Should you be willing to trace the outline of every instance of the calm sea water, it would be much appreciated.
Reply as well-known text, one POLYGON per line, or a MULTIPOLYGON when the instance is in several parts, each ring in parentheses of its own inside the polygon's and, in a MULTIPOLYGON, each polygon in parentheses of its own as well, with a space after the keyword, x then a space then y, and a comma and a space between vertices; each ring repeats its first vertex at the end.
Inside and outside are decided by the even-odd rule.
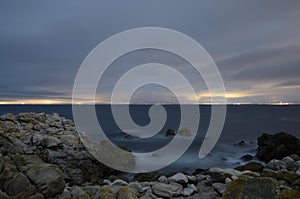
MULTIPOLYGON (((300 106, 296 105, 284 106, 258 105, 231 105, 227 106, 227 114, 225 124, 220 138, 217 144, 211 153, 205 158, 200 160, 197 155, 209 124, 211 111, 210 106, 206 105, 199 105, 201 117, 199 124, 199 129, 196 138, 191 146, 183 156, 162 171, 184 171, 188 172, 198 168, 219 167, 234 167, 244 162, 239 158, 246 154, 255 154, 256 144, 257 137, 265 132, 273 134, 283 131, 292 134, 297 137, 300 137, 300 106), (242 140, 248 142, 248 146, 242 146, 234 145, 242 140)), ((97 105, 96 109, 99 121, 104 131, 111 140, 116 144, 128 147, 135 152, 149 152, 160 148, 168 143, 172 138, 163 136, 169 127, 177 131, 180 121, 180 106, 176 105, 164 105, 168 115, 164 128, 158 134, 151 138, 142 139, 136 138, 128 138, 116 124, 112 116, 110 105, 97 105)), ((40 112, 51 113, 56 112, 67 118, 72 119, 72 105, 0 105, 0 114, 4 114, 8 112, 15 114, 22 112, 40 112)), ((149 105, 130 105, 130 113, 134 121, 140 125, 146 125, 151 121, 148 115, 149 105)))

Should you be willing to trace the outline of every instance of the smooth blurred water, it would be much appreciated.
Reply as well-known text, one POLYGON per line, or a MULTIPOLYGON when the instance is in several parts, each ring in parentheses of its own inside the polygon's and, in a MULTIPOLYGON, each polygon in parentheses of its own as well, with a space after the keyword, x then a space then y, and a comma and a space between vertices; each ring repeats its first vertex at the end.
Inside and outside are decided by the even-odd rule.
MULTIPOLYGON (((251 142, 256 142, 258 136, 265 132, 273 134, 283 131, 292 134, 299 138, 300 120, 300 106, 296 105, 284 106, 258 105, 228 105, 225 125, 220 138, 213 151, 206 157, 200 160, 198 157, 198 152, 208 127, 210 120, 210 105, 199 105, 201 118, 197 135, 192 145, 184 155, 171 165, 162 171, 191 171, 198 168, 219 167, 233 167, 241 163, 240 157, 246 154, 255 154, 256 144, 251 142), (233 145, 243 140, 250 143, 246 146, 233 145)), ((117 145, 126 146, 135 152, 149 152, 160 148, 170 142, 172 138, 163 136, 169 127, 177 131, 180 121, 180 106, 176 105, 164 105, 168 115, 166 123, 162 130, 156 135, 150 138, 143 139, 128 137, 116 124, 114 120, 110 109, 110 105, 97 105, 96 108, 98 118, 102 128, 109 138, 117 145)), ((4 114, 8 112, 15 114, 22 112, 40 112, 51 113, 56 112, 67 118, 72 119, 72 105, 0 105, 0 114, 4 114)), ((151 121, 148 115, 149 105, 130 105, 130 112, 133 119, 138 125, 146 125, 151 121)), ((126 129, 125 131, 135 134, 134 129, 126 129)))

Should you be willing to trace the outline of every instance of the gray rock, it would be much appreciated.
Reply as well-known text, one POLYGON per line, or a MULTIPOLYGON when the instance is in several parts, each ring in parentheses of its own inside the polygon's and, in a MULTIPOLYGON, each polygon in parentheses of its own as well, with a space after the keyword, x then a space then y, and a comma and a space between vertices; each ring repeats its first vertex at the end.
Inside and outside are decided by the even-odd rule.
POLYGON ((40 145, 42 142, 44 138, 40 133, 37 132, 36 131, 32 137, 32 143, 36 145, 40 145))
POLYGON ((142 185, 138 182, 130 182, 128 185, 128 187, 134 190, 135 190, 136 193, 141 192, 142 192, 142 185))
POLYGON ((0 189, 0 198, 3 199, 10 199, 10 198, 4 191, 3 193, 0 189))
POLYGON ((148 193, 152 193, 152 188, 149 186, 145 186, 141 188, 140 191, 142 193, 146 193, 144 192, 148 193))
POLYGON ((133 190, 123 186, 121 187, 120 188, 117 194, 117 199, 138 199, 137 195, 133 190))
POLYGON ((222 183, 215 183, 211 185, 213 186, 212 187, 221 195, 223 195, 224 191, 225 192, 227 185, 222 183))
POLYGON ((158 199, 158 197, 153 194, 148 192, 148 193, 145 194, 145 195, 140 198, 141 199, 158 199))
POLYGON ((129 184, 125 181, 120 179, 115 180, 112 184, 114 186, 126 186, 129 184))
POLYGON ((196 175, 196 178, 198 182, 204 180, 205 178, 205 176, 201 174, 197 174, 199 175, 196 175))
POLYGON ((107 185, 111 185, 113 183, 109 180, 105 179, 104 181, 103 179, 103 183, 107 185))
POLYGON ((64 190, 63 193, 56 195, 54 199, 71 199, 72 196, 71 195, 69 191, 68 190, 64 190))
POLYGON ((227 174, 233 176, 233 175, 235 176, 239 176, 246 173, 248 173, 251 171, 243 171, 243 172, 233 169, 229 168, 225 169, 218 168, 216 167, 212 167, 214 168, 210 168, 209 171, 210 172, 214 173, 227 174))
POLYGON ((8 185, 8 186, 5 190, 5 191, 8 195, 13 196, 18 194, 27 190, 25 189, 31 185, 27 177, 22 173, 17 173, 14 177, 6 182, 8 185))
MULTIPOLYGON (((49 164, 43 163, 41 160, 38 162, 29 163, 28 167, 23 165, 20 165, 23 157, 23 163, 25 163, 29 160, 27 159, 26 161, 26 156, 19 156, 19 167, 24 169, 29 168, 25 171, 28 178, 36 185, 37 189, 41 192, 47 197, 52 197, 58 194, 62 193, 65 187, 65 183, 63 179, 63 174, 62 172, 57 166, 49 164)), ((34 157, 30 159, 34 160, 34 157)), ((37 161, 37 157, 36 160, 34 161, 37 161)))
POLYGON ((300 176, 300 167, 296 172, 297 175, 300 176))
POLYGON ((187 188, 193 189, 195 191, 193 192, 198 192, 198 191, 197 187, 193 184, 189 184, 188 183, 187 188))
POLYGON ((60 147, 62 144, 61 140, 60 140, 57 138, 53 136, 47 136, 46 138, 45 136, 41 143, 42 146, 47 148, 56 147, 60 147))
POLYGON ((196 176, 192 176, 188 175, 187 177, 189 182, 195 183, 196 181, 197 183, 197 177, 196 176))
POLYGON ((82 190, 86 192, 89 196, 93 196, 96 195, 96 194, 100 188, 100 186, 99 185, 95 185, 93 186, 89 186, 81 187, 82 190))
POLYGON ((285 169, 286 171, 287 167, 287 164, 279 160, 274 159, 272 160, 265 165, 265 169, 266 168, 274 170, 280 170, 285 169))
POLYGON ((299 160, 294 163, 300 168, 300 160, 299 160))
POLYGON ((225 184, 230 184, 228 183, 232 182, 232 179, 228 178, 225 179, 225 184))
POLYGON ((294 161, 295 160, 288 156, 283 158, 282 157, 281 161, 286 164, 293 163, 294 161))
POLYGON ((36 194, 31 196, 26 199, 44 199, 44 195, 40 193, 38 193, 36 194))
POLYGON ((15 116, 13 114, 9 113, 5 114, 5 115, 4 119, 10 121, 15 121, 15 116))
POLYGON ((156 180, 159 182, 167 184, 168 182, 168 180, 166 176, 161 176, 156 180))
POLYGON ((173 183, 174 182, 182 184, 184 184, 188 183, 188 179, 187 176, 182 173, 179 173, 175 174, 175 175, 168 178, 169 183, 173 183))
POLYGON ((190 188, 184 188, 181 194, 184 196, 191 196, 194 192, 194 190, 190 188))
POLYGON ((137 199, 137 196, 135 192, 131 189, 127 187, 123 186, 110 186, 106 185, 102 187, 101 187, 97 193, 94 197, 96 199, 116 199, 114 198, 121 199, 137 199))
POLYGON ((155 182, 152 186, 153 193, 159 196, 163 197, 170 198, 180 195, 180 194, 183 189, 183 187, 179 184, 175 183, 171 184, 165 184, 163 183, 155 182))
POLYGON ((70 193, 72 197, 72 198, 77 199, 84 199, 89 198, 89 195, 83 190, 79 187, 78 186, 74 186, 70 189, 70 193))
POLYGON ((292 190, 292 188, 284 185, 281 185, 279 186, 280 190, 289 189, 287 190, 292 190))
POLYGON ((197 184, 198 193, 193 195, 193 198, 209 199, 210 198, 220 198, 217 192, 210 186, 206 186, 204 182, 203 184, 203 181, 202 181, 197 184))

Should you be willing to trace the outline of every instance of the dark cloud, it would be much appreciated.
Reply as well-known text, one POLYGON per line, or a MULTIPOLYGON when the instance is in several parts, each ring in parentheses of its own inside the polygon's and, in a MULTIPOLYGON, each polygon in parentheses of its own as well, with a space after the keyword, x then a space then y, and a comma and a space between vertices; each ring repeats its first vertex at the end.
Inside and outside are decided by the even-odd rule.
MULTIPOLYGON (((172 0, 162 1, 142 1, 136 0, 125 2, 113 0, 109 1, 84 1, 74 0, 41 2, 37 0, 19 1, 5 0, 0 2, 0 65, 1 69, 0 78, 0 98, 13 100, 22 98, 39 99, 70 99, 74 80, 78 69, 85 56, 100 42, 112 35, 131 28, 150 26, 166 27, 180 31, 190 36, 203 45, 215 61, 222 75, 229 94, 244 94, 243 97, 230 98, 229 101, 258 103, 285 100, 291 102, 299 102, 300 94, 296 94, 300 86, 298 79, 300 72, 300 26, 299 15, 300 1, 262 0, 243 2, 237 0, 221 1, 176 1, 172 0)), ((162 61, 155 57, 161 53, 151 52, 123 60, 108 72, 102 87, 103 96, 107 96, 112 87, 112 83, 120 76, 120 65, 125 70, 137 64, 151 60, 162 61)), ((206 90, 206 86, 189 64, 165 54, 164 61, 185 74, 194 85, 199 92, 206 90)), ((147 89, 151 94, 151 100, 155 101, 155 95, 159 101, 173 99, 171 95, 164 95, 164 89, 147 89)))

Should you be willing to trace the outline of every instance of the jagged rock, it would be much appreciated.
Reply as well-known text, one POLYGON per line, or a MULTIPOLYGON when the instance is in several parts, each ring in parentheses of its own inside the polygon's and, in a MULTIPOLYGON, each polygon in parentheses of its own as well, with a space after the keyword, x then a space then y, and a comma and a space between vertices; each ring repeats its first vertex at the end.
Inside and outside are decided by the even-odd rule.
POLYGON ((132 190, 127 188, 128 187, 121 186, 117 194, 117 199, 129 199, 127 198, 134 199, 138 199, 137 195, 132 190))
POLYGON ((74 186, 70 189, 70 193, 72 197, 72 198, 79 199, 83 199, 90 198, 88 194, 78 186, 74 186))
POLYGON ((287 164, 279 160, 274 159, 272 160, 265 165, 265 167, 273 170, 278 170, 285 169, 283 170, 287 169, 287 164))
MULTIPOLYGON (((231 176, 239 176, 246 173, 252 173, 249 171, 241 171, 243 172, 233 169, 229 168, 225 169, 217 168, 218 167, 212 167, 214 168, 210 168, 209 171, 209 172, 214 173, 227 174, 231 176)), ((225 181, 225 178, 224 179, 225 181)))
POLYGON ((220 194, 218 195, 223 195, 224 191, 225 192, 227 185, 222 183, 215 183, 211 185, 213 186, 212 187, 220 194))
POLYGON ((300 161, 300 156, 296 154, 291 155, 288 157, 290 157, 295 161, 300 161))
POLYGON ((165 176, 161 176, 156 180, 159 182, 167 184, 168 182, 168 178, 165 176))
POLYGON ((169 183, 171 183, 175 182, 181 184, 186 184, 188 183, 188 179, 187 176, 182 173, 178 173, 168 178, 169 183))
POLYGON ((26 190, 27 187, 31 186, 31 185, 27 177, 22 173, 16 173, 13 177, 5 182, 3 183, 7 185, 6 189, 4 189, 7 194, 11 196, 14 196, 26 190))
POLYGON ((198 188, 193 184, 189 184, 188 183, 187 188, 192 189, 193 189, 194 192, 198 192, 198 188))
POLYGON ((184 188, 181 194, 184 196, 191 196, 194 192, 194 190, 190 188, 184 188))
POLYGON ((136 193, 142 192, 142 185, 138 182, 130 182, 128 185, 128 187, 132 189, 133 191, 134 189, 136 193))
POLYGON ((42 146, 46 148, 57 147, 61 147, 62 145, 62 144, 61 140, 53 136, 47 136, 45 137, 44 137, 41 143, 42 146))
POLYGON ((264 134, 258 138, 258 145, 259 145, 257 153, 257 157, 261 160, 267 161, 267 162, 273 159, 281 159, 287 156, 295 154, 300 155, 300 140, 297 138, 284 132, 272 135, 268 134, 264 134))
POLYGON ((10 198, 4 191, 3 193, 0 189, 0 198, 3 199, 10 199, 10 198))
POLYGON ((168 129, 166 133, 165 132, 165 136, 172 136, 176 135, 175 131, 171 129, 168 129))
POLYGON ((196 183, 197 181, 197 177, 193 175, 187 175, 188 181, 192 183, 196 183))
POLYGON ((96 195, 96 194, 101 187, 99 185, 95 185, 93 186, 89 186, 81 187, 82 190, 86 192, 89 196, 93 196, 96 195))
POLYGON ((286 164, 288 165, 289 164, 294 162, 294 159, 288 156, 283 158, 282 157, 281 161, 286 164))
POLYGON ((54 199, 71 199, 72 196, 71 195, 69 191, 68 190, 64 190, 63 193, 56 195, 54 199))
POLYGON ((300 167, 296 172, 297 175, 300 176, 300 167))
POLYGON ((15 116, 13 114, 9 113, 8 113, 6 114, 5 114, 3 119, 6 120, 11 121, 15 121, 15 116))
POLYGON ((277 181, 271 178, 264 178, 258 177, 260 178, 239 178, 230 183, 227 187, 223 195, 223 199, 234 199, 255 198, 260 198, 262 199, 266 198, 279 199, 280 197, 279 190, 279 186, 277 181))
POLYGON ((205 183, 201 182, 200 181, 197 185, 197 189, 199 190, 197 194, 194 194, 192 197, 196 199, 197 198, 201 198, 206 199, 210 198, 215 199, 220 198, 217 192, 210 186, 206 186, 205 183))
POLYGON ((261 170, 265 167, 260 163, 256 162, 250 162, 246 164, 241 166, 236 167, 235 169, 241 171, 245 171, 247 170, 257 172, 263 171, 261 170))
POLYGON ((94 198, 97 199, 116 199, 114 198, 121 199, 137 199, 137 195, 136 194, 132 189, 122 186, 121 187, 117 186, 110 186, 104 185, 106 186, 101 187, 97 193, 94 198))
POLYGON ((171 184, 167 184, 156 182, 154 182, 152 186, 153 193, 159 196, 168 198, 172 198, 181 194, 181 192, 183 189, 182 185, 175 183, 171 184))
POLYGON ((52 197, 58 194, 62 193, 65 187, 65 183, 63 179, 63 174, 61 170, 55 165, 48 164, 43 162, 38 156, 32 155, 17 155, 15 158, 16 164, 19 170, 23 172, 25 172, 26 176, 30 179, 30 181, 34 183, 38 190, 43 193, 46 197, 52 197))

